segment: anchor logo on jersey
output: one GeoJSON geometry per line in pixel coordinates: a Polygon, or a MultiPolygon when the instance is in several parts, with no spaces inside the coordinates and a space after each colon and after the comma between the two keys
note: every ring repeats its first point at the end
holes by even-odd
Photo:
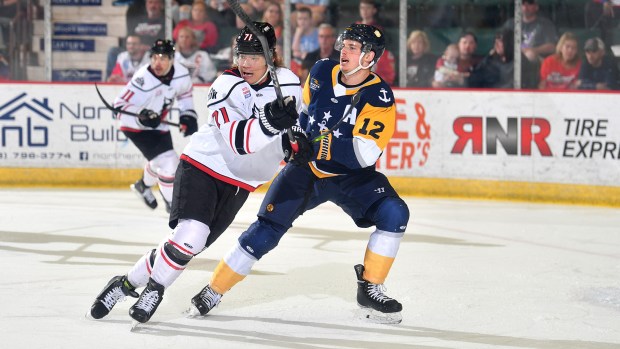
{"type": "Polygon", "coordinates": [[[391,98],[388,98],[387,95],[387,91],[383,88],[379,91],[381,92],[383,96],[379,96],[379,99],[384,102],[386,103],[391,101],[391,98]]]}

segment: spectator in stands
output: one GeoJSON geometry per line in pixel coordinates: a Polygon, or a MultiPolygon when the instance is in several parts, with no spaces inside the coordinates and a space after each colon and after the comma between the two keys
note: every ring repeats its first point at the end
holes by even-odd
{"type": "Polygon", "coordinates": [[[207,11],[207,6],[203,1],[199,0],[193,3],[191,11],[191,19],[182,21],[174,28],[173,35],[174,40],[176,41],[178,37],[178,33],[181,28],[188,27],[193,30],[199,44],[200,49],[210,52],[214,52],[216,48],[218,40],[218,31],[215,24],[210,20],[207,11]]]}
{"type": "Polygon", "coordinates": [[[429,53],[430,49],[430,42],[426,33],[420,30],[416,30],[411,32],[408,38],[407,43],[410,53],[408,56],[407,67],[407,87],[431,87],[435,69],[435,65],[437,61],[437,57],[429,53]]]}
{"type": "Polygon", "coordinates": [[[296,10],[291,16],[291,22],[297,24],[296,20],[297,10],[302,8],[306,8],[310,9],[311,13],[311,17],[313,21],[313,25],[316,27],[324,22],[330,22],[330,19],[328,15],[328,8],[330,4],[330,0],[291,0],[290,3],[294,5],[296,10]]]}
{"type": "Polygon", "coordinates": [[[266,6],[262,18],[262,22],[266,22],[270,24],[274,27],[276,38],[279,39],[282,37],[283,27],[283,16],[282,9],[279,3],[275,1],[267,0],[269,1],[265,1],[266,6]]]}
{"type": "Polygon", "coordinates": [[[296,20],[297,24],[294,35],[292,44],[293,56],[300,64],[308,53],[319,48],[318,31],[317,27],[312,23],[312,13],[310,9],[306,7],[303,7],[295,11],[297,12],[296,20]]]}
{"type": "Polygon", "coordinates": [[[577,79],[581,64],[578,45],[578,39],[572,32],[566,32],[560,38],[556,46],[555,54],[548,57],[544,60],[541,67],[540,76],[539,89],[572,89],[576,87],[577,79]]]}
{"type": "MultiPolygon", "coordinates": [[[[159,38],[165,36],[165,31],[164,0],[136,0],[128,6],[126,14],[126,21],[127,35],[136,35],[140,37],[142,48],[144,52],[148,51],[153,43],[159,38]]],[[[124,41],[120,46],[112,47],[108,50],[107,59],[106,76],[110,76],[115,65],[118,54],[123,50],[120,48],[125,46],[124,41]]]]}
{"type": "Polygon", "coordinates": [[[585,26],[591,30],[598,27],[601,31],[601,40],[609,45],[614,44],[614,31],[617,30],[620,23],[620,0],[593,0],[585,4],[585,26]]]}
{"type": "Polygon", "coordinates": [[[590,38],[585,43],[584,48],[586,60],[582,62],[576,85],[578,89],[591,90],[603,90],[618,89],[618,69],[613,59],[606,55],[605,43],[599,38],[590,38]]]}
{"type": "Polygon", "coordinates": [[[340,57],[339,51],[336,51],[334,47],[336,40],[336,34],[335,29],[331,24],[323,23],[318,26],[318,34],[319,48],[307,54],[303,60],[301,66],[300,80],[305,81],[309,71],[318,60],[325,58],[331,59],[335,61],[339,61],[340,57]]]}
{"type": "Polygon", "coordinates": [[[164,5],[163,0],[146,0],[145,5],[145,13],[135,16],[127,16],[126,18],[128,35],[136,35],[140,36],[144,51],[146,52],[157,39],[165,36],[165,26],[164,5]]]}
{"type": "Polygon", "coordinates": [[[487,88],[514,88],[514,32],[508,29],[504,29],[497,32],[494,41],[494,46],[488,55],[484,57],[482,61],[475,67],[470,76],[467,83],[469,87],[487,88]]]}
{"type": "Polygon", "coordinates": [[[372,25],[382,30],[384,29],[383,24],[379,20],[379,4],[374,0],[360,0],[359,7],[359,11],[360,19],[355,23],[359,24],[363,24],[372,25]]]}
{"type": "MultiPolygon", "coordinates": [[[[236,28],[236,16],[234,12],[230,7],[226,0],[209,0],[210,8],[210,13],[216,14],[210,17],[215,24],[219,28],[227,27],[236,28]]],[[[226,40],[227,43],[230,40],[226,40]]]]}
{"type": "Polygon", "coordinates": [[[396,61],[395,57],[391,51],[386,48],[383,54],[371,70],[376,73],[387,83],[391,86],[393,86],[395,82],[396,76],[396,61]]]}
{"type": "Polygon", "coordinates": [[[150,63],[150,57],[145,52],[139,36],[135,35],[129,35],[125,41],[125,46],[126,50],[118,54],[115,66],[112,71],[107,80],[107,82],[120,83],[126,83],[130,81],[136,71],[142,66],[150,63]]]}
{"type": "MultiPolygon", "coordinates": [[[[521,5],[522,13],[522,42],[521,46],[522,52],[530,62],[540,61],[554,52],[557,39],[557,32],[554,24],[547,18],[543,17],[538,14],[539,6],[536,0],[523,0],[521,5]]],[[[514,19],[510,19],[505,23],[504,28],[514,30],[514,19]]]]}
{"type": "Polygon", "coordinates": [[[251,11],[253,19],[258,21],[262,19],[264,15],[264,13],[268,5],[267,0],[247,0],[247,4],[251,7],[251,11]]]}
{"type": "Polygon", "coordinates": [[[477,47],[477,38],[474,33],[466,31],[461,34],[458,41],[459,54],[458,65],[460,72],[469,73],[473,70],[473,68],[479,64],[482,59],[481,57],[475,54],[477,47]]]}
{"type": "Polygon", "coordinates": [[[195,31],[188,26],[179,29],[177,43],[176,41],[175,61],[181,64],[187,68],[192,78],[192,83],[197,84],[204,84],[212,82],[216,76],[216,68],[214,63],[206,52],[199,49],[195,31]]]}
{"type": "Polygon", "coordinates": [[[460,71],[458,62],[460,54],[458,44],[449,44],[446,48],[444,53],[441,58],[437,61],[436,68],[433,81],[432,86],[437,88],[454,87],[465,87],[465,79],[469,76],[469,72],[460,71]]]}

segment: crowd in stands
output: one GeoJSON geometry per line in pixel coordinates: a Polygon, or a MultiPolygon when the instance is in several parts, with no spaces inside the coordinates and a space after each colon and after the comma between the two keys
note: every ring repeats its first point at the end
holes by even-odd
{"type": "MultiPolygon", "coordinates": [[[[416,88],[514,88],[514,36],[513,1],[484,2],[484,6],[472,7],[477,1],[439,1],[412,1],[408,15],[408,35],[406,43],[406,86],[416,88]]],[[[620,0],[572,0],[562,1],[523,0],[521,7],[521,72],[520,87],[526,89],[618,89],[618,61],[611,47],[620,44],[620,0]]],[[[290,67],[303,81],[316,60],[326,58],[338,60],[340,55],[333,47],[340,30],[351,23],[371,24],[383,30],[388,43],[385,53],[373,69],[390,85],[399,86],[397,2],[391,1],[389,5],[380,0],[291,0],[290,40],[291,58],[290,67]]],[[[173,0],[173,33],[177,49],[176,58],[189,68],[195,83],[209,83],[232,64],[232,43],[243,23],[234,13],[226,0],[173,0]]],[[[117,47],[109,48],[105,77],[106,81],[122,83],[129,80],[138,67],[148,62],[148,49],[154,40],[165,36],[164,0],[116,0],[113,5],[127,7],[126,16],[127,35],[117,47]]],[[[240,0],[241,7],[255,20],[268,22],[274,26],[281,58],[284,46],[283,0],[240,0]]],[[[8,64],[3,42],[6,38],[0,17],[0,79],[6,75],[8,64]]],[[[0,0],[0,8],[11,10],[19,0],[0,0]]]]}

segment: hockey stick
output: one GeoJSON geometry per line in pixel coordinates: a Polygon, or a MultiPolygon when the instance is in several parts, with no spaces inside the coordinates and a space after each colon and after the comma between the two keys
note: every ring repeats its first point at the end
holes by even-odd
{"type": "MultiPolygon", "coordinates": [[[[257,37],[261,44],[268,68],[269,73],[274,85],[275,90],[278,103],[280,107],[283,107],[283,96],[276,72],[276,68],[273,61],[273,56],[269,47],[266,36],[254,25],[254,21],[247,15],[241,7],[238,0],[227,0],[232,10],[244,23],[253,34],[257,37]]],[[[291,147],[294,153],[298,151],[298,146],[290,127],[286,131],[290,141],[291,147]]]]}
{"type": "MultiPolygon", "coordinates": [[[[106,101],[98,88],[97,84],[95,84],[95,86],[97,93],[105,107],[113,112],[122,114],[135,117],[140,117],[140,115],[132,112],[122,110],[119,108],[115,108],[106,101]]],[[[180,125],[177,123],[170,122],[170,121],[163,120],[160,122],[171,126],[179,127],[180,125]]]]}
{"type": "Polygon", "coordinates": [[[353,95],[351,99],[351,103],[348,108],[338,122],[330,128],[325,132],[318,136],[313,139],[312,142],[317,142],[319,141],[334,131],[351,113],[359,101],[360,100],[361,92],[358,92],[353,95]]]}

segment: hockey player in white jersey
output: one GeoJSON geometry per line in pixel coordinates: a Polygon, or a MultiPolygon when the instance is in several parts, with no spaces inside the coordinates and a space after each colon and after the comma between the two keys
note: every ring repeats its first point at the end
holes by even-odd
{"type": "Polygon", "coordinates": [[[158,206],[157,201],[150,188],[157,183],[167,211],[170,212],[175,171],[179,163],[178,154],[174,151],[169,125],[161,122],[167,119],[171,108],[175,100],[180,111],[179,123],[181,132],[186,136],[193,134],[197,129],[197,115],[194,109],[193,98],[193,86],[188,70],[180,64],[174,62],[175,49],[171,41],[159,39],[152,45],[150,52],[150,64],[142,67],[134,75],[132,79],[123,89],[114,101],[114,107],[122,110],[117,116],[120,120],[120,129],[134,144],[147,159],[144,169],[142,178],[130,186],[132,190],[138,194],[150,208],[154,209],[158,206]],[[122,111],[139,115],[139,117],[123,114],[122,111]]]}
{"type": "Polygon", "coordinates": [[[276,40],[273,27],[269,23],[255,22],[256,26],[265,34],[277,68],[277,75],[284,98],[282,107],[278,103],[273,83],[270,77],[261,44],[246,26],[236,38],[235,62],[232,68],[226,71],[216,79],[211,87],[207,101],[209,121],[194,134],[183,152],[176,174],[169,226],[173,231],[153,250],[144,255],[126,275],[112,278],[95,300],[89,313],[92,317],[98,319],[106,316],[115,304],[126,296],[137,296],[135,289],[146,286],[138,300],[128,311],[137,324],[147,322],[160,304],[165,291],[180,275],[193,257],[207,248],[227,229],[251,192],[272,178],[283,159],[288,160],[293,156],[301,157],[312,151],[310,143],[301,133],[294,133],[300,150],[292,155],[290,141],[284,130],[296,124],[301,107],[301,90],[299,78],[290,70],[281,66],[281,61],[275,51],[276,40]]]}

